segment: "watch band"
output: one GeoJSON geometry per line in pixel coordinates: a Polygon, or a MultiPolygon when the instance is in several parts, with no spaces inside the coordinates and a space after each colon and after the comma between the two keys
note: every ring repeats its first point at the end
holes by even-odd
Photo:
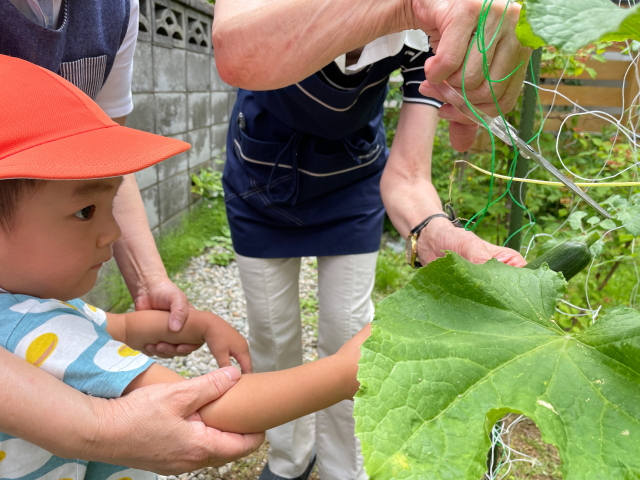
{"type": "Polygon", "coordinates": [[[410,231],[411,235],[417,234],[418,233],[427,226],[429,222],[435,218],[442,217],[449,218],[449,215],[442,213],[438,213],[440,214],[435,214],[428,217],[410,231]]]}

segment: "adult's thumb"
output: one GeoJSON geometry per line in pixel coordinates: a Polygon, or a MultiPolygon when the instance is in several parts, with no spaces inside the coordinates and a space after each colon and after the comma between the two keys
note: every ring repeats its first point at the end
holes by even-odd
{"type": "Polygon", "coordinates": [[[193,379],[178,384],[182,389],[184,396],[180,395],[175,397],[181,398],[183,402],[180,407],[185,418],[207,404],[217,399],[221,396],[238,381],[241,375],[240,371],[234,367],[225,367],[193,379]]]}
{"type": "Polygon", "coordinates": [[[172,292],[171,291],[170,302],[169,329],[174,332],[180,331],[186,321],[189,311],[189,303],[185,294],[180,290],[177,289],[172,292]]]}

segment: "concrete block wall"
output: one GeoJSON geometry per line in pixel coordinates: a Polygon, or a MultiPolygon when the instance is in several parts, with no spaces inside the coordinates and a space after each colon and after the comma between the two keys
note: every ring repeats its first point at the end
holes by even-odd
{"type": "Polygon", "coordinates": [[[134,108],[127,121],[129,127],[179,139],[189,143],[193,146],[188,152],[178,155],[136,174],[147,214],[150,227],[155,234],[162,234],[177,225],[181,217],[197,201],[190,193],[190,174],[208,166],[215,167],[214,159],[223,156],[230,111],[235,100],[235,89],[224,83],[218,75],[211,43],[211,26],[213,19],[213,6],[203,0],[140,0],[140,14],[139,33],[135,55],[132,87],[134,108]]]}

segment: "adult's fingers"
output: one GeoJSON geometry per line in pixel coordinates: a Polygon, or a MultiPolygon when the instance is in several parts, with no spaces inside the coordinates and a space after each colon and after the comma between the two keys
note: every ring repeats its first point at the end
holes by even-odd
{"type": "Polygon", "coordinates": [[[496,247],[496,249],[493,253],[493,257],[503,263],[516,267],[524,267],[527,263],[520,253],[512,249],[504,247],[496,247]]]}
{"type": "MultiPolygon", "coordinates": [[[[465,92],[470,102],[479,106],[486,104],[488,108],[482,108],[486,113],[494,116],[498,114],[494,100],[494,96],[498,101],[501,111],[505,113],[510,111],[516,102],[522,86],[532,49],[522,47],[516,40],[509,37],[501,41],[493,62],[490,67],[489,76],[490,81],[482,76],[478,84],[465,80],[465,92]]],[[[458,86],[452,80],[450,84],[458,86]]]]}
{"type": "Polygon", "coordinates": [[[162,351],[158,350],[157,345],[151,344],[146,344],[142,350],[143,353],[148,356],[156,356],[160,358],[171,358],[176,355],[171,355],[171,353],[163,353],[162,351]]]}
{"type": "Polygon", "coordinates": [[[514,250],[509,248],[494,245],[481,239],[474,234],[471,236],[467,236],[464,243],[460,245],[460,254],[472,262],[480,264],[494,258],[503,263],[518,267],[524,266],[526,262],[522,256],[514,250]]]}
{"type": "MultiPolygon", "coordinates": [[[[175,345],[175,349],[176,353],[174,356],[178,355],[179,356],[184,356],[188,355],[202,346],[202,344],[177,344],[179,345],[175,345]]],[[[162,347],[163,344],[159,344],[159,347],[162,347]]],[[[172,344],[165,344],[167,345],[171,345],[172,347],[172,344]]]]}
{"type": "Polygon", "coordinates": [[[482,3],[481,1],[469,1],[465,2],[448,3],[447,12],[440,12],[442,20],[436,27],[439,34],[439,39],[433,45],[436,55],[428,60],[425,64],[425,72],[432,83],[440,83],[448,78],[460,69],[466,55],[468,46],[474,32],[482,3]]]}
{"type": "Polygon", "coordinates": [[[152,385],[138,389],[121,398],[109,400],[95,398],[93,416],[96,420],[83,458],[152,471],[166,475],[175,475],[209,466],[219,466],[241,457],[256,449],[263,441],[263,435],[240,435],[222,432],[206,426],[195,413],[204,405],[217,399],[229,389],[240,377],[239,371],[231,366],[191,380],[170,384],[152,385]]]}
{"type": "MultiPolygon", "coordinates": [[[[507,49],[498,52],[490,73],[492,79],[502,79],[508,77],[505,81],[493,83],[494,92],[498,99],[499,106],[503,113],[511,111],[515,105],[522,88],[532,50],[518,45],[510,51],[511,65],[507,68],[508,64],[506,58],[501,58],[507,49]]],[[[483,90],[489,91],[489,86],[487,81],[478,89],[471,94],[473,98],[479,93],[484,96],[483,90]]]]}
{"type": "Polygon", "coordinates": [[[264,433],[242,434],[237,434],[219,431],[205,426],[204,429],[198,430],[193,439],[198,443],[200,448],[206,449],[209,453],[209,459],[206,466],[220,466],[248,455],[258,449],[264,441],[265,437],[264,433]]]}
{"type": "Polygon", "coordinates": [[[516,267],[524,266],[526,262],[519,253],[511,249],[494,245],[481,239],[472,232],[450,226],[442,228],[427,230],[420,238],[418,244],[419,256],[423,264],[434,260],[443,255],[443,251],[453,251],[470,261],[479,264],[484,263],[492,258],[516,267]]]}
{"type": "Polygon", "coordinates": [[[161,342],[155,345],[151,344],[145,345],[143,352],[144,353],[149,356],[157,356],[161,358],[171,358],[177,356],[186,356],[201,347],[201,345],[193,344],[180,344],[176,345],[168,343],[161,342]]]}
{"type": "Polygon", "coordinates": [[[144,310],[161,310],[170,311],[168,322],[170,331],[179,331],[186,320],[190,306],[186,296],[168,277],[164,277],[155,280],[146,286],[144,292],[135,299],[135,307],[137,311],[144,310]]]}
{"type": "Polygon", "coordinates": [[[238,381],[241,375],[239,371],[233,367],[225,367],[187,381],[178,383],[175,387],[177,391],[175,397],[180,403],[178,407],[182,417],[185,418],[203,406],[215,400],[221,396],[238,381]]]}
{"type": "MultiPolygon", "coordinates": [[[[523,80],[526,74],[526,67],[530,54],[529,49],[524,49],[519,52],[518,61],[515,65],[520,65],[519,69],[509,71],[505,80],[501,82],[485,82],[475,90],[465,89],[466,99],[475,107],[493,118],[502,113],[506,113],[512,110],[516,103],[523,85],[523,80]],[[494,98],[498,100],[496,106],[494,98]]],[[[432,97],[447,103],[438,90],[439,89],[426,79],[419,87],[420,93],[425,96],[432,97]]],[[[439,114],[441,118],[457,121],[461,123],[473,123],[472,119],[464,121],[465,116],[459,116],[453,106],[448,108],[441,108],[439,114]]],[[[462,88],[453,87],[461,96],[462,88]]]]}
{"type": "MultiPolygon", "coordinates": [[[[429,81],[425,81],[420,85],[419,90],[422,95],[435,98],[445,103],[439,110],[438,114],[440,118],[447,120],[470,125],[476,123],[475,121],[460,112],[454,107],[446,102],[436,87],[431,85],[429,81]]],[[[466,91],[467,98],[476,110],[479,110],[492,117],[499,115],[498,107],[493,103],[481,103],[476,100],[479,98],[484,98],[484,95],[480,95],[475,91],[466,91]]],[[[461,96],[462,90],[454,87],[461,96]]],[[[488,98],[492,99],[490,93],[488,98]]]]}
{"type": "Polygon", "coordinates": [[[477,125],[467,125],[456,122],[450,122],[449,127],[449,136],[451,145],[456,151],[463,152],[469,150],[475,141],[477,135],[478,127],[477,125]]]}
{"type": "MultiPolygon", "coordinates": [[[[494,0],[489,9],[484,14],[486,18],[483,31],[477,31],[478,35],[483,34],[479,41],[475,37],[466,63],[465,74],[465,87],[469,90],[476,89],[485,82],[484,71],[485,60],[493,71],[491,73],[491,78],[496,79],[504,78],[518,63],[514,61],[518,56],[517,49],[522,48],[514,33],[519,17],[520,6],[514,3],[494,0]],[[484,53],[479,50],[478,43],[482,49],[487,49],[484,53]],[[505,72],[499,71],[500,67],[505,72]]],[[[459,69],[446,80],[452,85],[458,87],[462,87],[462,63],[459,69]]]]}
{"type": "MultiPolygon", "coordinates": [[[[493,0],[487,10],[482,12],[482,1],[466,0],[454,2],[443,1],[435,9],[440,15],[435,27],[437,33],[433,42],[437,49],[437,54],[426,61],[425,70],[428,80],[421,87],[421,94],[439,98],[429,83],[436,84],[444,80],[454,87],[462,87],[462,68],[469,44],[469,33],[474,30],[481,12],[485,20],[484,29],[485,46],[490,46],[484,54],[478,50],[477,45],[473,44],[466,62],[464,85],[468,100],[490,116],[498,116],[498,107],[492,103],[495,97],[501,110],[506,113],[513,108],[521,88],[530,51],[522,47],[515,36],[515,26],[519,18],[520,6],[505,0],[493,0]],[[485,60],[490,64],[489,78],[493,80],[508,78],[501,82],[492,82],[484,78],[483,67],[485,60]],[[521,62],[520,68],[512,74],[521,62]],[[465,53],[460,56],[462,49],[465,53]]],[[[440,116],[451,121],[469,125],[473,123],[450,108],[441,109],[440,116]]],[[[469,128],[462,128],[463,138],[468,138],[469,128]]],[[[464,148],[469,142],[464,140],[458,148],[464,148]]]]}

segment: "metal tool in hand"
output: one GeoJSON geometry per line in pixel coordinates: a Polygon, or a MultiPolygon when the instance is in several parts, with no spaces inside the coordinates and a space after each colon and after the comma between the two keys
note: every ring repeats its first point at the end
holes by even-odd
{"type": "Polygon", "coordinates": [[[552,175],[606,218],[612,218],[610,214],[586,193],[578,187],[554,166],[517,135],[516,129],[505,120],[499,117],[491,117],[477,109],[474,109],[476,114],[470,109],[465,100],[457,91],[446,82],[442,82],[441,84],[433,85],[440,93],[447,103],[452,105],[465,116],[479,125],[486,127],[495,135],[507,144],[511,146],[517,147],[522,157],[533,160],[546,170],[552,175]],[[485,126],[478,117],[479,117],[487,124],[485,126]]]}

